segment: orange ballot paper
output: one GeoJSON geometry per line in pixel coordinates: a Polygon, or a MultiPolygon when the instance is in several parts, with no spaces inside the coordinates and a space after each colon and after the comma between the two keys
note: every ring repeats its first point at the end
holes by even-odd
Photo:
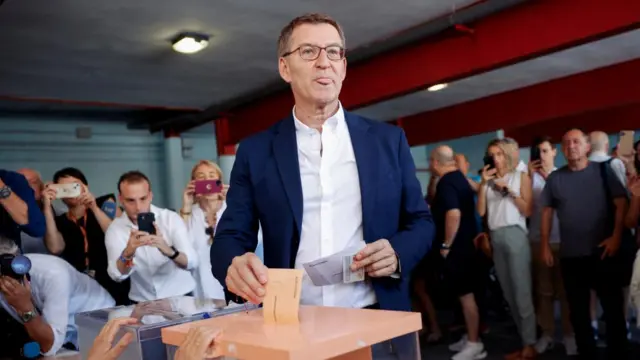
{"type": "Polygon", "coordinates": [[[301,285],[303,274],[303,270],[295,269],[268,269],[268,281],[266,287],[266,294],[263,301],[263,311],[264,321],[268,323],[298,323],[299,319],[298,314],[300,305],[301,285]]]}

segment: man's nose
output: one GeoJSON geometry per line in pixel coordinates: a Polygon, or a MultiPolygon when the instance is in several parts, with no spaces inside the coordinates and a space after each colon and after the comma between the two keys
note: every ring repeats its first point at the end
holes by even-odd
{"type": "Polygon", "coordinates": [[[325,49],[320,49],[320,52],[317,60],[316,61],[316,67],[322,68],[326,68],[329,67],[330,63],[327,53],[325,49]]]}

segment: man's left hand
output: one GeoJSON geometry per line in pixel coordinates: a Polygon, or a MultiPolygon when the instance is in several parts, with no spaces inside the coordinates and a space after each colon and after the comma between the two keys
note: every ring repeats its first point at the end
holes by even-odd
{"type": "Polygon", "coordinates": [[[6,185],[0,177],[0,187],[4,187],[6,185]]]}
{"type": "Polygon", "coordinates": [[[2,276],[0,279],[0,290],[4,296],[8,304],[12,306],[18,313],[25,313],[33,310],[34,308],[31,298],[31,290],[29,282],[25,276],[24,285],[12,278],[7,276],[2,276]]]}
{"type": "Polygon", "coordinates": [[[396,253],[387,239],[381,239],[366,245],[365,248],[355,255],[351,270],[355,271],[364,267],[369,277],[385,277],[394,274],[398,268],[398,259],[396,253]]]}
{"type": "Polygon", "coordinates": [[[601,259],[604,259],[606,257],[611,257],[615,255],[618,251],[620,246],[621,240],[620,238],[613,236],[600,243],[598,247],[604,247],[604,249],[602,253],[601,259]]]}

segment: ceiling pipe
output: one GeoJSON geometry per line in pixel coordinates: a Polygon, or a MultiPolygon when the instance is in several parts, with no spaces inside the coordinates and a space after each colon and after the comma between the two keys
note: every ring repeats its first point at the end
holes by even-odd
{"type": "MultiPolygon", "coordinates": [[[[404,47],[451,29],[464,33],[472,32],[472,26],[467,24],[523,3],[530,0],[483,0],[471,4],[454,12],[404,30],[347,52],[350,66],[368,60],[377,55],[404,47]]],[[[209,106],[200,113],[192,115],[172,118],[152,124],[150,130],[154,132],[159,131],[174,124],[179,123],[182,130],[198,126],[219,117],[220,113],[227,112],[232,113],[233,109],[248,106],[253,102],[275,92],[288,90],[288,85],[279,79],[271,84],[226,102],[209,106]]]]}

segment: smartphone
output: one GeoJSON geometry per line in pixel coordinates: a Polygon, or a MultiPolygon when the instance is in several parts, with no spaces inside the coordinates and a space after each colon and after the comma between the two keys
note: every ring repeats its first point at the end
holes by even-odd
{"type": "Polygon", "coordinates": [[[138,226],[138,230],[146,232],[149,234],[154,235],[156,234],[154,223],[155,221],[155,217],[154,213],[148,212],[144,213],[139,213],[137,217],[138,226]]]}
{"type": "Polygon", "coordinates": [[[81,184],[77,183],[69,183],[65,184],[50,184],[49,187],[56,189],[56,199],[70,198],[74,198],[80,196],[82,192],[81,184]]]}
{"type": "Polygon", "coordinates": [[[221,180],[195,180],[195,194],[199,195],[203,195],[214,194],[222,192],[222,188],[223,188],[221,180]]]}
{"type": "Polygon", "coordinates": [[[633,154],[634,150],[634,140],[635,132],[632,130],[622,130],[620,134],[618,146],[618,154],[624,156],[633,154]]]}
{"type": "Polygon", "coordinates": [[[541,155],[540,150],[538,146],[532,146],[530,150],[530,162],[538,161],[541,160],[541,155]]]}
{"type": "Polygon", "coordinates": [[[483,159],[484,166],[485,166],[489,165],[489,170],[495,168],[495,163],[492,155],[485,155],[483,159]]]}

